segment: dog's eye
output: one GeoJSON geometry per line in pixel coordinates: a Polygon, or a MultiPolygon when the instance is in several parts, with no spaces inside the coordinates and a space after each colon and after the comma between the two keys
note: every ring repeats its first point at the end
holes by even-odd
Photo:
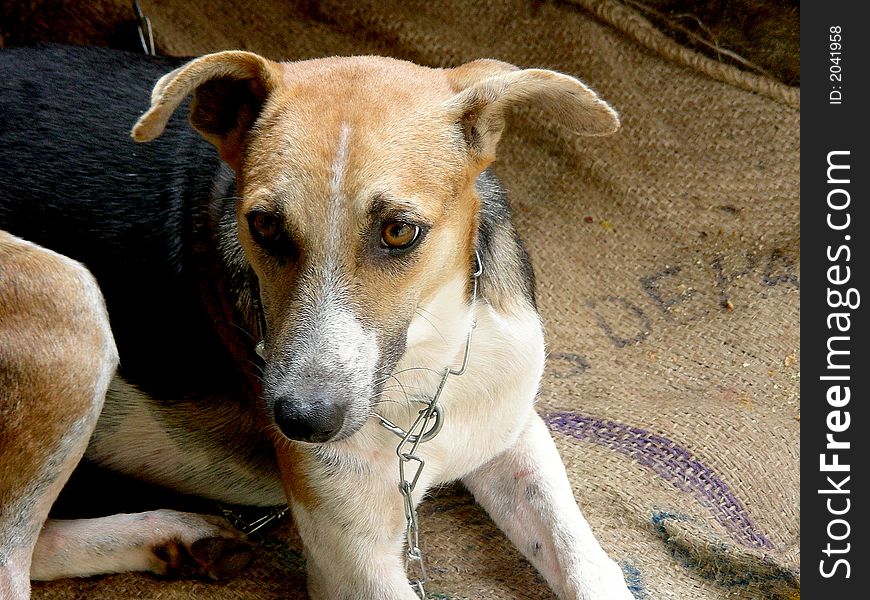
{"type": "Polygon", "coordinates": [[[277,217],[265,212],[251,212],[248,217],[249,225],[252,235],[256,241],[262,245],[267,245],[278,240],[283,232],[281,225],[277,217]]]}
{"type": "Polygon", "coordinates": [[[405,250],[410,248],[419,240],[421,230],[419,226],[399,221],[386,223],[382,231],[382,236],[381,240],[384,247],[399,250],[405,250]]]}

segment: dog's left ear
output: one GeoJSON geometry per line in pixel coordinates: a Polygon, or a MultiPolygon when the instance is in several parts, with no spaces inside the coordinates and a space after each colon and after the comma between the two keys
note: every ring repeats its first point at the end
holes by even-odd
{"type": "Polygon", "coordinates": [[[216,146],[223,160],[237,168],[246,135],[258,116],[267,97],[280,85],[281,73],[279,65],[256,54],[242,51],[225,51],[198,58],[163,76],[156,84],[152,92],[150,108],[138,120],[130,133],[136,142],[150,141],[161,135],[171,115],[188,95],[194,94],[190,109],[190,123],[204,138],[216,146]]]}
{"type": "Polygon", "coordinates": [[[511,105],[528,104],[539,107],[556,118],[561,124],[579,135],[603,136],[614,133],[620,126],[618,113],[580,81],[570,76],[554,71],[539,69],[522,70],[514,65],[484,58],[447,71],[447,75],[457,94],[450,102],[448,108],[461,127],[471,155],[482,163],[488,163],[495,159],[495,150],[505,124],[505,112],[511,105]]]}

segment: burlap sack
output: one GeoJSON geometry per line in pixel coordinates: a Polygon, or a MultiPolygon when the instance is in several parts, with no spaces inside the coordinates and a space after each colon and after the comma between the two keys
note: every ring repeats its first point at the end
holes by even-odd
{"type": "MultiPolygon", "coordinates": [[[[582,77],[621,112],[624,127],[610,139],[576,139],[534,111],[513,115],[496,168],[512,195],[518,227],[527,241],[539,278],[539,297],[551,357],[539,402],[567,465],[577,499],[603,546],[622,565],[637,599],[799,598],[799,167],[799,102],[797,89],[717,63],[676,45],[624,5],[611,1],[466,3],[462,2],[304,2],[205,0],[170,3],[141,1],[153,21],[158,47],[167,54],[194,55],[226,48],[246,48],[280,60],[338,54],[378,53],[440,67],[487,55],[521,65],[554,68],[582,77]]],[[[432,599],[553,598],[544,584],[463,490],[449,487],[421,505],[422,543],[429,565],[432,599]]],[[[300,542],[288,523],[269,538],[248,575],[226,585],[184,581],[167,583],[145,575],[124,575],[35,585],[35,599],[204,598],[305,598],[300,542]]],[[[125,0],[102,1],[99,15],[127,10],[125,0]]]]}

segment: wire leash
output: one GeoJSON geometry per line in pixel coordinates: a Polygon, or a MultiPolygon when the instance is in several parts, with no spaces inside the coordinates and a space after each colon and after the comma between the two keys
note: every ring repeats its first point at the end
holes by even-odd
{"type": "Polygon", "coordinates": [[[444,418],[438,402],[450,376],[461,376],[467,371],[472,337],[475,326],[474,317],[478,288],[478,280],[483,271],[479,253],[475,251],[476,270],[472,275],[473,286],[471,299],[472,321],[467,334],[462,362],[458,369],[447,367],[442,375],[437,389],[431,400],[419,399],[413,401],[426,404],[407,431],[380,415],[375,413],[383,427],[398,436],[401,440],[396,449],[399,460],[399,489],[403,499],[403,505],[406,522],[406,536],[407,550],[405,562],[406,573],[413,564],[420,576],[408,581],[420,599],[425,600],[426,596],[424,584],[428,581],[422,552],[419,546],[419,530],[418,517],[412,494],[419,480],[425,465],[425,460],[417,454],[419,446],[435,437],[442,430],[444,418]],[[413,476],[409,479],[406,472],[406,465],[413,476]],[[417,463],[413,467],[409,463],[417,463]]]}

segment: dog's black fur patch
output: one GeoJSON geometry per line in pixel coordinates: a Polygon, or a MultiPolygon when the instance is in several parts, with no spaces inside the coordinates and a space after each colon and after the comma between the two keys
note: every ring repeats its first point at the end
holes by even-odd
{"type": "Polygon", "coordinates": [[[535,276],[528,253],[511,220],[511,209],[507,196],[500,182],[491,170],[487,169],[478,177],[475,187],[481,200],[480,221],[478,232],[478,248],[483,266],[480,290],[481,296],[492,301],[502,298],[511,298],[524,297],[532,307],[536,309],[535,284],[535,276]]]}
{"type": "Polygon", "coordinates": [[[90,48],[49,46],[37,49],[13,49],[0,52],[0,208],[0,228],[84,263],[95,274],[105,297],[121,359],[120,374],[151,395],[176,397],[224,386],[227,374],[238,370],[215,334],[214,323],[203,306],[201,276],[192,259],[196,247],[211,244],[207,212],[220,163],[216,150],[186,123],[186,110],[178,110],[161,138],[150,144],[135,144],[128,135],[132,125],[148,105],[151,88],[158,78],[184,61],[90,48]]]}

